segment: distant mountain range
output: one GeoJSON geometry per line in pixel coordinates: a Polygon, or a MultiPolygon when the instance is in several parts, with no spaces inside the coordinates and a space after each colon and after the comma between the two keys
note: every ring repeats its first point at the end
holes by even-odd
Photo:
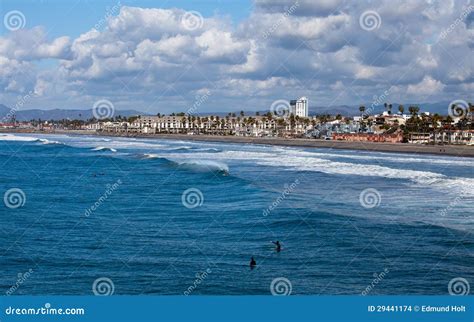
{"type": "MultiPolygon", "coordinates": [[[[49,110],[33,109],[27,110],[19,110],[14,113],[17,121],[28,121],[34,119],[49,120],[76,119],[81,120],[85,120],[89,119],[93,117],[92,109],[85,110],[75,109],[53,109],[49,110]]],[[[117,116],[119,115],[127,117],[132,116],[139,115],[144,113],[134,110],[116,110],[114,115],[117,116]]],[[[2,119],[10,113],[10,108],[0,103],[0,119],[2,119]]]]}
{"type": "MultiPolygon", "coordinates": [[[[35,109],[20,110],[15,113],[16,120],[21,121],[26,121],[34,119],[48,120],[75,119],[85,120],[93,118],[92,109],[83,110],[79,109],[53,109],[49,110],[35,109]]],[[[329,107],[321,106],[309,106],[309,114],[314,115],[329,114],[333,115],[340,114],[346,116],[354,116],[360,114],[359,105],[342,105],[329,107]]],[[[439,103],[403,104],[405,108],[405,113],[408,113],[408,107],[411,105],[417,105],[421,112],[437,113],[441,115],[447,115],[449,102],[437,102],[439,103]]],[[[127,117],[138,115],[150,115],[150,113],[145,113],[135,110],[116,110],[115,116],[121,115],[127,117]]],[[[385,110],[383,104],[376,106],[373,110],[369,110],[371,103],[365,104],[364,105],[370,114],[379,114],[385,110]]],[[[2,119],[10,113],[10,108],[0,103],[0,119],[2,119]]],[[[203,112],[198,115],[214,115],[225,116],[229,112],[203,112]]],[[[397,114],[399,104],[397,103],[392,103],[392,112],[397,114]]],[[[255,111],[244,111],[245,115],[255,115],[255,111]]],[[[270,111],[268,110],[259,111],[261,115],[270,111]]],[[[234,112],[238,115],[240,111],[234,112]]]]}

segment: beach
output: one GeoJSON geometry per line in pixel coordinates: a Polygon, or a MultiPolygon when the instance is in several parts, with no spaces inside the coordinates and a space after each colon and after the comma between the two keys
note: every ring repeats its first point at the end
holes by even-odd
{"type": "MultiPolygon", "coordinates": [[[[311,148],[322,148],[352,150],[358,150],[374,152],[408,153],[421,154],[446,155],[464,157],[474,157],[474,146],[460,145],[427,145],[400,143],[359,142],[312,139],[278,138],[226,136],[204,135],[166,134],[155,134],[151,135],[141,134],[138,135],[134,134],[127,137],[158,139],[183,140],[209,142],[221,142],[251,144],[300,147],[311,148]]],[[[127,138],[126,134],[100,133],[94,131],[78,130],[74,130],[47,132],[52,133],[75,135],[119,136],[127,138]]],[[[17,131],[1,131],[4,132],[11,132],[13,133],[17,131]]],[[[18,131],[24,133],[26,131],[18,131]]]]}

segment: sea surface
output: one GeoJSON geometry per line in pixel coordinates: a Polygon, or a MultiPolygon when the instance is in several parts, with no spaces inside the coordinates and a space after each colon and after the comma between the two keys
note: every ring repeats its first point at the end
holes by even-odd
{"type": "Polygon", "coordinates": [[[342,294],[365,295],[388,294],[449,294],[448,285],[453,279],[464,278],[474,289],[474,159],[457,157],[223,143],[105,137],[27,134],[0,134],[0,190],[3,201],[0,206],[0,288],[3,293],[17,295],[91,295],[97,292],[97,281],[108,281],[108,290],[114,294],[267,295],[280,292],[275,283],[283,283],[283,291],[292,295],[313,294],[342,294]],[[282,249],[278,253],[271,241],[281,241],[282,249]],[[252,255],[258,264],[253,270],[248,266],[252,255]]]}

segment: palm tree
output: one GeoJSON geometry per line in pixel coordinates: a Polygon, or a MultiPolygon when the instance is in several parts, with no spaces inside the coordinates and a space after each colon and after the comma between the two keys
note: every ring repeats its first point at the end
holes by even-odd
{"type": "Polygon", "coordinates": [[[401,114],[405,113],[404,112],[404,106],[403,105],[399,105],[398,109],[401,114]]]}
{"type": "Polygon", "coordinates": [[[359,111],[361,112],[361,115],[362,117],[366,109],[366,107],[362,105],[359,107],[359,111]]]}
{"type": "Polygon", "coordinates": [[[417,115],[419,111],[419,107],[415,106],[410,106],[409,109],[410,114],[413,116],[417,115]]]}

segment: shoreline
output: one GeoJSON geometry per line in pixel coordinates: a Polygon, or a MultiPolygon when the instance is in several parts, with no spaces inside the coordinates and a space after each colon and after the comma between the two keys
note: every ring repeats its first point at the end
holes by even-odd
{"type": "Polygon", "coordinates": [[[257,137],[222,136],[200,135],[172,134],[157,134],[149,135],[143,134],[131,135],[127,135],[108,133],[98,133],[94,131],[80,130],[60,130],[48,132],[34,131],[5,131],[1,130],[0,133],[27,133],[50,134],[89,135],[97,136],[114,137],[144,138],[149,139],[160,139],[181,140],[211,142],[236,143],[264,145],[286,146],[291,147],[319,148],[366,151],[373,152],[420,154],[443,155],[462,157],[474,157],[474,146],[462,145],[419,145],[404,143],[359,142],[310,139],[267,138],[257,137]]]}

